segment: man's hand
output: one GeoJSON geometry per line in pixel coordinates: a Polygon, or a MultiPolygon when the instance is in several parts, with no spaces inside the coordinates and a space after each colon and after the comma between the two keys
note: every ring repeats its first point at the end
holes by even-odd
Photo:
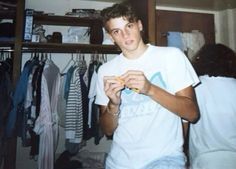
{"type": "Polygon", "coordinates": [[[138,93],[147,94],[150,88],[151,84],[147,79],[142,71],[133,70],[129,70],[124,74],[120,76],[120,79],[122,79],[125,86],[126,87],[138,93]]]}
{"type": "Polygon", "coordinates": [[[122,83],[122,82],[118,80],[116,76],[105,76],[104,79],[104,89],[106,94],[110,100],[110,103],[114,105],[119,105],[121,101],[120,94],[121,96],[121,91],[124,87],[124,83],[122,83]]]}

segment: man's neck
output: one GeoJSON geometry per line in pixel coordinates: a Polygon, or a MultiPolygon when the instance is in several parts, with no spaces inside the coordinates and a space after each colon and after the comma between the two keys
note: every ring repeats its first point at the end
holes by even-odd
{"type": "Polygon", "coordinates": [[[141,43],[138,47],[138,48],[132,51],[123,51],[123,54],[126,58],[131,59],[136,59],[140,57],[145,52],[148,47],[148,45],[143,43],[141,43]]]}

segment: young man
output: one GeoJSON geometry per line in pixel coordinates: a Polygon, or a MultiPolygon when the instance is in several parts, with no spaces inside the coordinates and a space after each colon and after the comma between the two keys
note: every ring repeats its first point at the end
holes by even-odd
{"type": "Polygon", "coordinates": [[[192,85],[198,84],[198,78],[185,55],[178,48],[164,47],[158,47],[144,43],[141,34],[143,27],[141,22],[130,5],[126,3],[121,3],[105,9],[101,12],[106,30],[115,44],[120,47],[122,53],[110,61],[104,64],[99,68],[98,74],[96,104],[100,105],[101,110],[100,123],[102,128],[106,135],[113,135],[113,140],[110,152],[106,161],[106,169],[164,169],[164,167],[168,167],[172,169],[183,169],[185,165],[185,158],[182,147],[183,143],[183,138],[181,118],[194,123],[198,117],[198,107],[196,103],[194,91],[192,85]]]}

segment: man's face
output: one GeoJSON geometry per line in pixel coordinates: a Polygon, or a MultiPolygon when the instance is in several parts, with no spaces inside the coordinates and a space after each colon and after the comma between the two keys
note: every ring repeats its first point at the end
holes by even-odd
{"type": "Polygon", "coordinates": [[[142,39],[140,31],[143,29],[140,19],[136,22],[130,22],[124,17],[120,17],[118,18],[114,18],[110,19],[107,23],[108,32],[112,40],[119,46],[122,51],[126,50],[127,51],[131,51],[137,49],[138,46],[140,42],[142,39]]]}

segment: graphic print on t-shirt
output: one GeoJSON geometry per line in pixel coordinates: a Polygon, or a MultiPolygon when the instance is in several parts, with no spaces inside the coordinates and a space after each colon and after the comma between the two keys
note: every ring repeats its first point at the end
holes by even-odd
{"type": "MultiPolygon", "coordinates": [[[[120,108],[123,113],[121,114],[121,118],[128,118],[146,115],[150,114],[157,111],[158,110],[160,106],[157,102],[153,101],[150,97],[142,94],[137,93],[129,89],[124,89],[122,92],[121,96],[122,100],[122,103],[120,108]]],[[[150,78],[150,82],[153,84],[162,88],[166,88],[165,82],[163,80],[160,72],[157,72],[150,78]]]]}

